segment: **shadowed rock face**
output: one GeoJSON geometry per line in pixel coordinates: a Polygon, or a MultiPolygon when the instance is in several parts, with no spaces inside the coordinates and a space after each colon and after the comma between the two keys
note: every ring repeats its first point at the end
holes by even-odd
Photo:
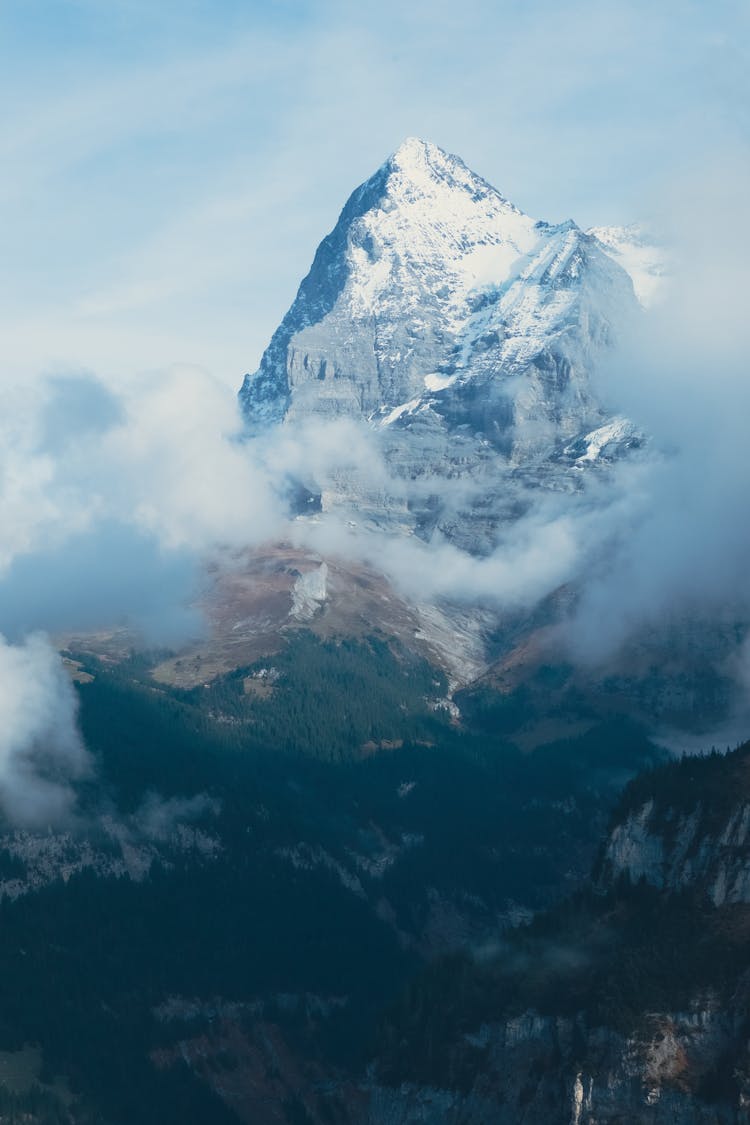
{"type": "MultiPolygon", "coordinates": [[[[737,1125],[748,1121],[750,1112],[748,928],[749,924],[750,743],[732,753],[672,762],[639,777],[624,793],[593,876],[600,920],[607,919],[598,948],[594,939],[596,910],[580,925],[586,909],[579,897],[572,910],[557,915],[558,929],[547,928],[530,961],[537,973],[548,949],[556,985],[545,992],[545,1012],[531,1008],[509,1017],[472,1019],[465,999],[462,1017],[436,1083],[414,1080],[372,1086],[367,1125],[392,1125],[416,1121],[453,1125],[463,1122],[539,1125],[737,1125]],[[610,965],[595,988],[602,1001],[595,1014],[564,1000],[566,973],[595,978],[601,958],[610,965]],[[623,1023],[615,983],[619,973],[629,981],[627,995],[635,1012],[623,1023]],[[582,959],[574,969],[573,947],[582,959]],[[575,933],[578,947],[565,944],[575,933]]],[[[423,1026],[410,1026],[410,1043],[421,1043],[436,1027],[427,1017],[423,1026]]],[[[507,949],[498,955],[496,970],[510,956],[507,949]]],[[[472,994],[464,979],[462,997],[472,994]]]]}
{"type": "MultiPolygon", "coordinates": [[[[480,552],[492,546],[496,524],[513,517],[516,502],[507,496],[523,485],[578,488],[581,468],[619,454],[638,440],[634,428],[622,420],[615,441],[607,430],[599,440],[590,436],[613,424],[591,389],[591,373],[625,321],[639,310],[630,276],[614,260],[603,238],[584,233],[571,221],[551,226],[523,214],[457,158],[426,142],[410,139],[350,197],[334,230],[324,239],[290,309],[274,335],[256,374],[246,376],[239,398],[251,433],[273,424],[345,417],[366,422],[378,435],[383,457],[404,494],[397,520],[423,536],[438,530],[465,548],[480,552]],[[462,481],[461,499],[441,501],[410,482],[462,481]],[[478,510],[472,492],[483,496],[478,510]]],[[[394,519],[368,492],[367,481],[343,474],[327,502],[370,513],[380,523],[394,519]]]]}

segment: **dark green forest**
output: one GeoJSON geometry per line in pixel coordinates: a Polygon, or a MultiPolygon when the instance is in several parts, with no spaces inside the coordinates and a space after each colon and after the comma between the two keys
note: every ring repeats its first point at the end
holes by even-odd
{"type": "MultiPolygon", "coordinates": [[[[688,1011],[696,994],[712,996],[712,1002],[750,1013],[750,909],[744,902],[714,906],[700,883],[681,890],[661,889],[621,876],[614,885],[598,884],[601,856],[588,882],[574,893],[535,915],[529,923],[506,932],[492,956],[478,960],[465,952],[437,959],[408,982],[398,1000],[380,1019],[377,1052],[383,1078],[390,1083],[412,1081],[470,1089],[482,1070],[481,1050],[466,1046],[466,1036],[486,1023],[496,1023],[529,1011],[577,1020],[581,1043],[577,1067],[596,1066],[586,1055],[587,1030],[605,1027],[626,1036],[644,1031],[651,1012],[688,1011]]],[[[611,816],[611,825],[622,823],[629,814],[651,801],[656,811],[654,825],[669,839],[681,812],[699,814],[696,842],[725,824],[728,816],[750,792],[750,746],[749,742],[730,752],[675,759],[639,773],[626,787],[611,816]]],[[[705,1077],[699,1093],[710,1102],[717,1098],[736,1105],[739,1089],[731,1060],[705,1077]]],[[[750,1032],[749,1014],[737,1041],[750,1032]]]]}
{"type": "MultiPolygon", "coordinates": [[[[445,681],[428,664],[380,641],[321,642],[303,633],[276,659],[269,692],[248,691],[264,665],[245,667],[208,686],[185,692],[155,683],[149,672],[158,655],[111,664],[82,653],[71,654],[94,679],[79,686],[81,729],[97,768],[80,790],[78,820],[68,833],[106,852],[115,847],[102,828],[102,813],[123,821],[136,839],[146,800],[201,802],[189,823],[220,843],[212,855],[163,843],[145,878],[106,877],[87,869],[0,904],[0,1051],[40,1046],[44,1073],[26,1094],[11,1096],[38,1121],[101,1121],[111,1125],[219,1122],[237,1119],[188,1065],[154,1066],[152,1054],[179,1034],[153,1014],[171,995],[273,1007],[279,994],[335,996],[344,1000],[311,1031],[305,1022],[285,1017],[286,1037],[337,1074],[359,1074],[374,1050],[381,1050],[387,1065],[425,1074],[440,1063],[439,1049],[431,1046],[426,1059],[402,1049],[403,1034],[415,1046],[424,1038],[414,1030],[427,1019],[430,1043],[445,1045],[475,1010],[466,990],[497,1013],[514,1004],[523,985],[494,968],[488,982],[460,952],[424,971],[435,954],[426,939],[437,901],[459,914],[470,936],[494,934],[509,902],[530,912],[558,900],[584,879],[623,779],[659,757],[642,732],[624,721],[602,724],[580,737],[523,753],[489,724],[456,724],[429,702],[445,692],[445,681]],[[60,1100],[54,1077],[62,1076],[72,1098],[60,1100]]],[[[19,875],[19,860],[0,848],[0,871],[19,875]]],[[[531,926],[515,942],[543,940],[531,926]]],[[[180,1034],[211,1034],[199,1021],[180,1034]]]]}

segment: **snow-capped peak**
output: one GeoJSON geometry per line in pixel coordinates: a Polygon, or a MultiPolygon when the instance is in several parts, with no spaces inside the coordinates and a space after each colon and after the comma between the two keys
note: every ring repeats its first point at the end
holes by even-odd
{"type": "Polygon", "coordinates": [[[507,201],[499,192],[468,168],[463,161],[427,141],[409,137],[352,199],[366,199],[371,203],[348,228],[346,257],[349,265],[348,302],[354,316],[370,316],[376,307],[382,312],[384,299],[391,306],[395,297],[408,305],[437,300],[446,310],[455,309],[457,316],[468,292],[488,284],[502,284],[507,280],[514,265],[545,237],[538,224],[507,201]]]}
{"type": "Polygon", "coordinates": [[[392,155],[388,162],[393,168],[398,168],[407,174],[416,170],[422,171],[426,165],[447,164],[447,154],[434,143],[415,137],[407,137],[392,155]]]}
{"type": "Polygon", "coordinates": [[[602,418],[587,381],[594,354],[611,338],[617,312],[635,301],[631,284],[603,242],[583,233],[572,221],[552,226],[525,215],[458,158],[427,141],[409,137],[348,200],[333,231],[323,241],[291,307],[263,357],[257,375],[247,378],[241,396],[251,426],[318,416],[360,418],[390,432],[414,424],[465,427],[519,457],[594,427],[602,418]]]}
{"type": "Polygon", "coordinates": [[[475,173],[457,156],[447,152],[435,144],[415,137],[409,137],[396,150],[384,166],[395,180],[421,190],[427,195],[433,195],[437,185],[468,192],[477,199],[489,196],[509,210],[520,215],[519,210],[499,193],[496,189],[475,173]]]}

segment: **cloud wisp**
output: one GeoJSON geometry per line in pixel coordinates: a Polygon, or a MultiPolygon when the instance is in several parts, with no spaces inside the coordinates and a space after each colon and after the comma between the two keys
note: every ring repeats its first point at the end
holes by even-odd
{"type": "Polygon", "coordinates": [[[57,652],[44,636],[32,635],[19,645],[10,645],[0,636],[0,805],[5,816],[14,823],[29,827],[43,827],[66,820],[73,811],[75,799],[72,783],[89,775],[91,763],[79,735],[76,723],[77,700],[71,681],[62,666],[57,652]]]}
{"type": "Polygon", "coordinates": [[[588,576],[571,636],[580,655],[604,659],[634,632],[675,615],[746,618],[750,612],[748,489],[750,470],[746,433],[750,407],[750,332],[746,312],[746,295],[750,277],[750,240],[745,219],[746,184],[750,183],[750,154],[717,156],[711,174],[683,178],[671,201],[670,220],[674,250],[674,274],[664,301],[645,318],[631,340],[614,356],[609,380],[617,406],[650,432],[653,448],[662,452],[624,483],[629,500],[612,521],[613,546],[603,571],[588,576]]]}
{"type": "Polygon", "coordinates": [[[10,820],[28,826],[62,821],[74,811],[73,783],[85,775],[89,764],[77,731],[75,693],[53,645],[38,632],[90,631],[125,624],[148,645],[176,644],[203,631],[203,622],[192,606],[207,555],[224,547],[252,546],[273,537],[284,523],[283,509],[267,473],[238,441],[240,422],[233,393],[197,369],[173,369],[154,382],[133,383],[126,392],[115,393],[91,375],[50,379],[8,397],[0,428],[0,742],[0,806],[10,820]]]}

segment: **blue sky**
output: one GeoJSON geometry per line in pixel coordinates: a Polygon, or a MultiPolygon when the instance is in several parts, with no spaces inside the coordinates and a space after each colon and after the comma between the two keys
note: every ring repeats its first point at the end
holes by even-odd
{"type": "Polygon", "coordinates": [[[684,175],[748,143],[749,10],[747,3],[522,0],[382,1],[378,5],[296,0],[259,3],[236,0],[0,0],[0,324],[5,382],[41,372],[90,370],[116,379],[177,363],[198,363],[234,387],[258,357],[349,192],[408,135],[422,135],[457,153],[530,214],[553,221],[572,216],[582,225],[626,221],[659,211],[684,175]]]}

